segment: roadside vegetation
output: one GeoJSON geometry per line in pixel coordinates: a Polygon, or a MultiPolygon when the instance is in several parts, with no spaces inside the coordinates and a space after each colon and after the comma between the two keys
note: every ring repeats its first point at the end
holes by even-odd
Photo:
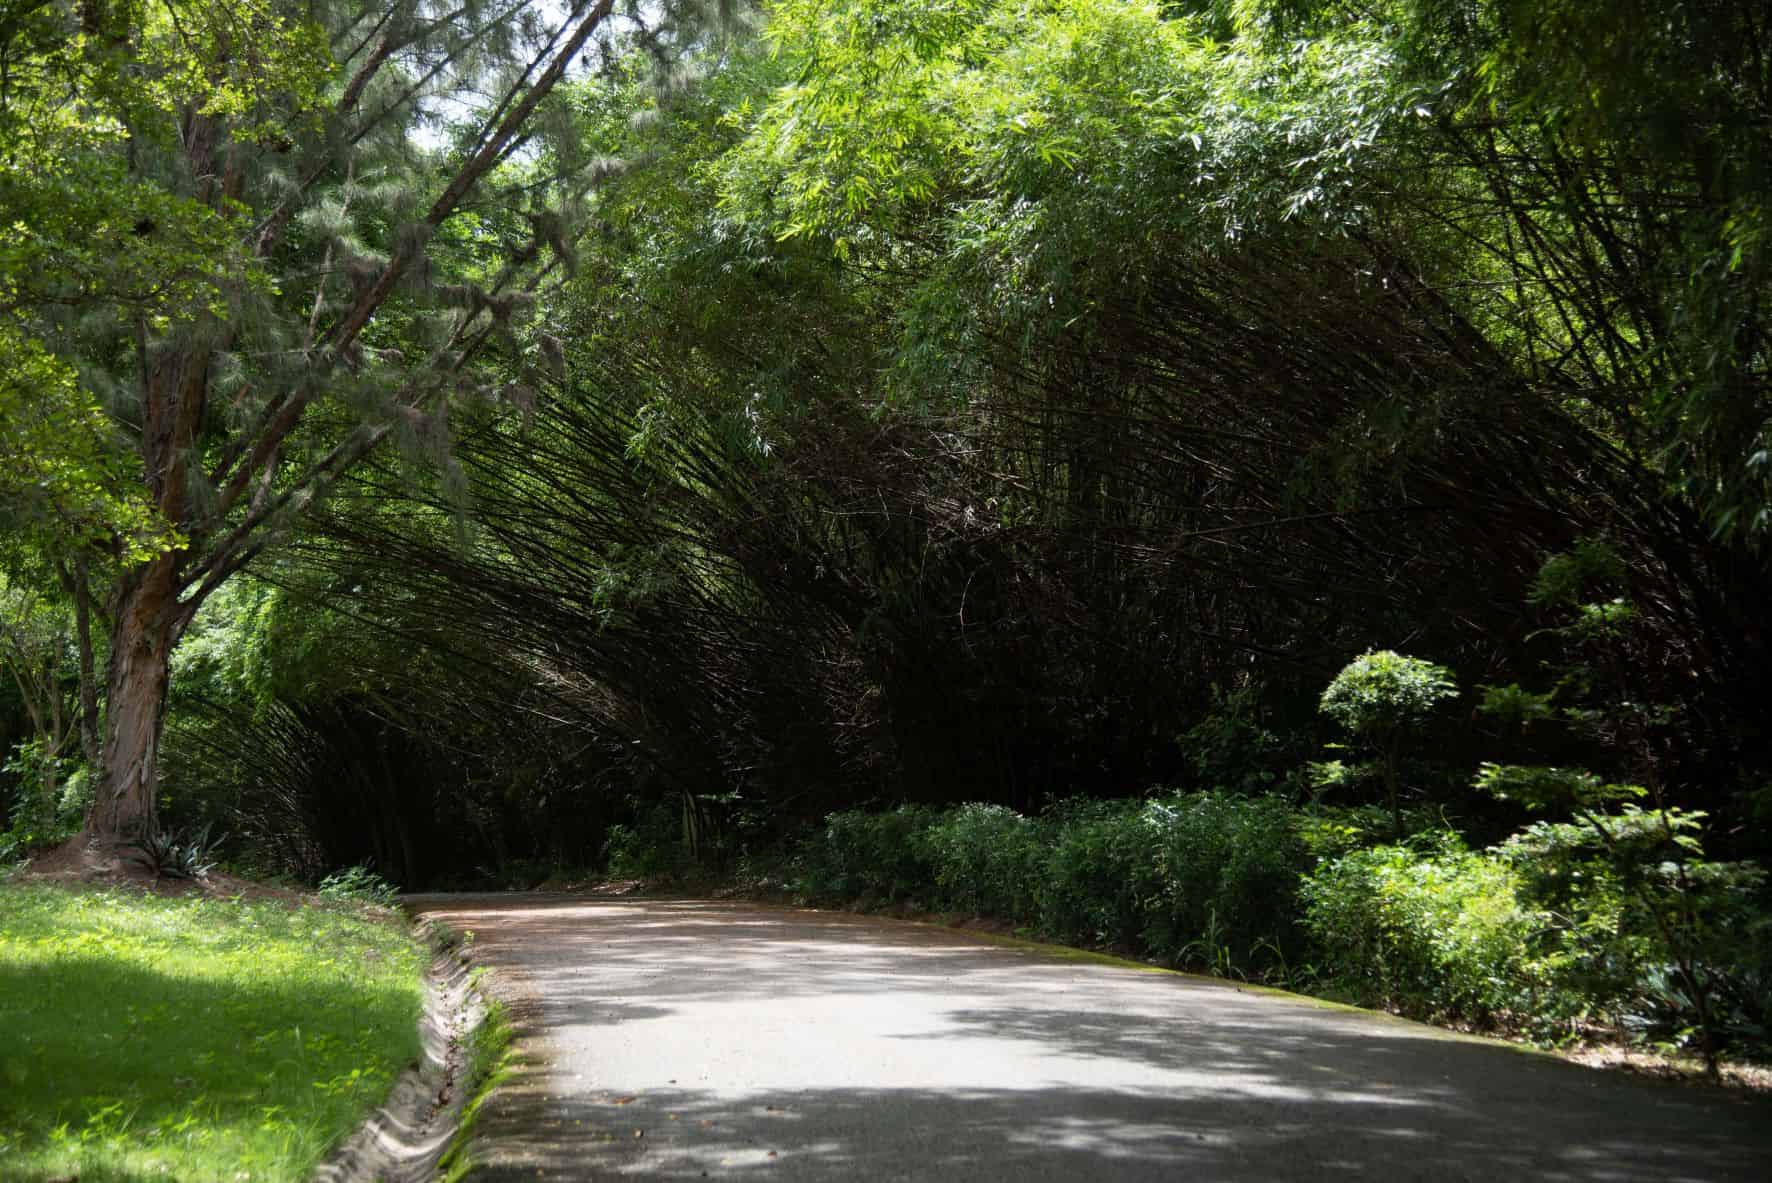
{"type": "Polygon", "coordinates": [[[1474,849],[1439,817],[1412,815],[1407,837],[1391,843],[1389,812],[1376,808],[1296,808],[1280,797],[1158,791],[1143,800],[1059,802],[1032,818],[989,804],[839,813],[799,848],[788,884],[809,902],[869,909],[894,906],[1008,921],[1023,935],[1127,953],[1162,964],[1283,987],[1462,1027],[1524,1036],[1550,1047],[1596,1040],[1636,1042],[1664,1052],[1726,1055],[1764,1062],[1772,1013],[1772,951],[1751,872],[1694,861],[1686,867],[1699,898],[1683,898],[1671,882],[1659,883],[1648,901],[1632,894],[1633,869],[1590,850],[1546,850],[1531,830],[1494,848],[1474,849]]]}
{"type": "MultiPolygon", "coordinates": [[[[1609,783],[1578,767],[1484,762],[1468,770],[1461,791],[1446,788],[1457,771],[1425,750],[1423,737],[1460,691],[1449,669],[1381,650],[1353,660],[1325,688],[1318,705],[1355,744],[1330,743],[1338,758],[1285,770],[1265,760],[1275,747],[1241,700],[1226,697],[1191,737],[1198,767],[1212,766],[1238,787],[1183,791],[1159,785],[1132,799],[1057,798],[1030,815],[990,802],[834,812],[772,859],[744,860],[737,879],[768,867],[775,884],[810,902],[866,909],[899,907],[1001,920],[1032,936],[1128,953],[1167,965],[1271,984],[1462,1027],[1520,1035],[1550,1047],[1604,1041],[1694,1057],[1714,1076],[1724,1057],[1762,1061],[1772,1053],[1772,937],[1765,870],[1756,861],[1708,858],[1706,817],[1639,785],[1609,783]],[[1401,806],[1403,781],[1438,788],[1435,803],[1401,806]],[[1364,781],[1382,788],[1367,805],[1333,801],[1364,781]]],[[[665,879],[708,871],[671,818],[655,815],[650,831],[616,827],[608,848],[610,874],[665,879]]],[[[1475,713],[1553,719],[1555,695],[1489,685],[1475,713]]],[[[1600,710],[1575,716],[1580,727],[1595,727],[1600,710]]]]}
{"type": "Polygon", "coordinates": [[[1600,1029],[1718,1059],[1765,1044],[1772,804],[1772,8],[1762,0],[668,0],[644,3],[26,0],[0,22],[0,861],[154,847],[174,870],[216,865],[347,895],[561,881],[579,868],[721,876],[766,853],[802,849],[807,889],[822,898],[912,899],[984,911],[1041,931],[1556,1041],[1600,1029]]]}
{"type": "Polygon", "coordinates": [[[494,997],[488,997],[486,1012],[471,1034],[461,1084],[469,1095],[457,1128],[437,1165],[442,1183],[458,1183],[468,1177],[474,1166],[473,1141],[480,1113],[495,1089],[510,1077],[515,1066],[515,1030],[507,1004],[494,997]]]}
{"type": "Polygon", "coordinates": [[[88,890],[13,882],[0,888],[0,1175],[23,1183],[74,1178],[95,1183],[160,1178],[271,1181],[306,1180],[331,1147],[355,1128],[417,1054],[423,959],[402,922],[352,906],[324,907],[88,890]]]}

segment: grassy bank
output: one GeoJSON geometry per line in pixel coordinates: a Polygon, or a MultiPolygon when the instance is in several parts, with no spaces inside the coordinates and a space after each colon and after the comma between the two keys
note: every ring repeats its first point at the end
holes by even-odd
{"type": "Polygon", "coordinates": [[[396,1074],[417,1056],[423,959],[403,928],[358,911],[13,885],[0,887],[0,1177],[23,1182],[76,1176],[84,1183],[168,1178],[236,1181],[299,1180],[385,1095],[396,1074]]]}

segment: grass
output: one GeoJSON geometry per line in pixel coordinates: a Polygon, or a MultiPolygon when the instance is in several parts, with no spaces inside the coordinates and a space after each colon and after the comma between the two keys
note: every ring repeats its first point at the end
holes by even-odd
{"type": "Polygon", "coordinates": [[[424,958],[402,927],[359,911],[9,885],[0,887],[0,1177],[21,1183],[76,1177],[84,1183],[177,1179],[239,1183],[306,1179],[327,1153],[388,1091],[396,1074],[417,1056],[424,958]]]}
{"type": "Polygon", "coordinates": [[[464,1076],[470,1099],[464,1108],[456,1131],[438,1166],[442,1183],[459,1183],[474,1166],[471,1150],[473,1136],[481,1110],[496,1087],[511,1075],[514,1065],[514,1032],[508,1009],[502,1001],[490,999],[484,1016],[470,1037],[464,1076]]]}

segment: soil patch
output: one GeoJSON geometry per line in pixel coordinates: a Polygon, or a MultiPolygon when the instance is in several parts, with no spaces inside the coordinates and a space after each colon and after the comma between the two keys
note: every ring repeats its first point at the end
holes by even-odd
{"type": "Polygon", "coordinates": [[[220,899],[275,900],[294,905],[313,902],[311,893],[262,883],[213,870],[196,880],[163,877],[137,863],[126,849],[104,848],[78,837],[32,857],[17,874],[24,882],[44,882],[100,888],[113,887],[143,891],[166,897],[201,896],[220,899]]]}

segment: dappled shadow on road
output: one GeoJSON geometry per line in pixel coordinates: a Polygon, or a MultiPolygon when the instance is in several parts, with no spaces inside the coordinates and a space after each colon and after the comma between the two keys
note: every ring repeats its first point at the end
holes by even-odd
{"type": "MultiPolygon", "coordinates": [[[[903,924],[796,909],[762,912],[750,905],[669,901],[588,901],[579,897],[514,895],[466,897],[437,912],[456,927],[474,931],[481,952],[523,946],[526,976],[560,971],[576,976],[593,956],[600,973],[651,972],[668,962],[670,974],[648,982],[647,1000],[662,1003],[674,997],[701,999],[729,984],[773,996],[850,990],[873,993],[888,974],[896,989],[939,988],[955,974],[1002,969],[1004,951],[934,926],[903,924]]],[[[621,993],[604,977],[596,988],[603,997],[621,993]]],[[[446,897],[417,897],[423,906],[446,897]]]]}
{"type": "Polygon", "coordinates": [[[1589,1129],[1582,1114],[1544,1114],[1564,1135],[1545,1138],[1543,1120],[1506,1122],[1441,1098],[1356,1099],[1326,1088],[1285,1102],[1233,1088],[1182,1096],[1048,1087],[1011,1090],[825,1089],[739,1095],[685,1089],[550,1099],[536,1092],[515,1096],[484,1129],[497,1145],[497,1161],[474,1175],[476,1179],[640,1177],[662,1179],[767,1175],[794,1180],[902,1179],[1103,1180],[1193,1179],[1670,1180],[1765,1179],[1766,1154],[1682,1127],[1676,1118],[1651,1129],[1589,1129]]]}
{"type": "Polygon", "coordinates": [[[450,900],[446,919],[477,932],[476,948],[489,964],[514,966],[534,1000],[526,1046],[544,1056],[502,1093],[483,1121],[496,1162],[480,1178],[690,1178],[772,1174],[785,1179],[1536,1178],[1559,1180],[1765,1179],[1772,1156],[1772,1106],[1624,1078],[1395,1020],[1192,978],[1065,961],[935,928],[793,910],[717,904],[543,900],[538,908],[450,900]]]}

